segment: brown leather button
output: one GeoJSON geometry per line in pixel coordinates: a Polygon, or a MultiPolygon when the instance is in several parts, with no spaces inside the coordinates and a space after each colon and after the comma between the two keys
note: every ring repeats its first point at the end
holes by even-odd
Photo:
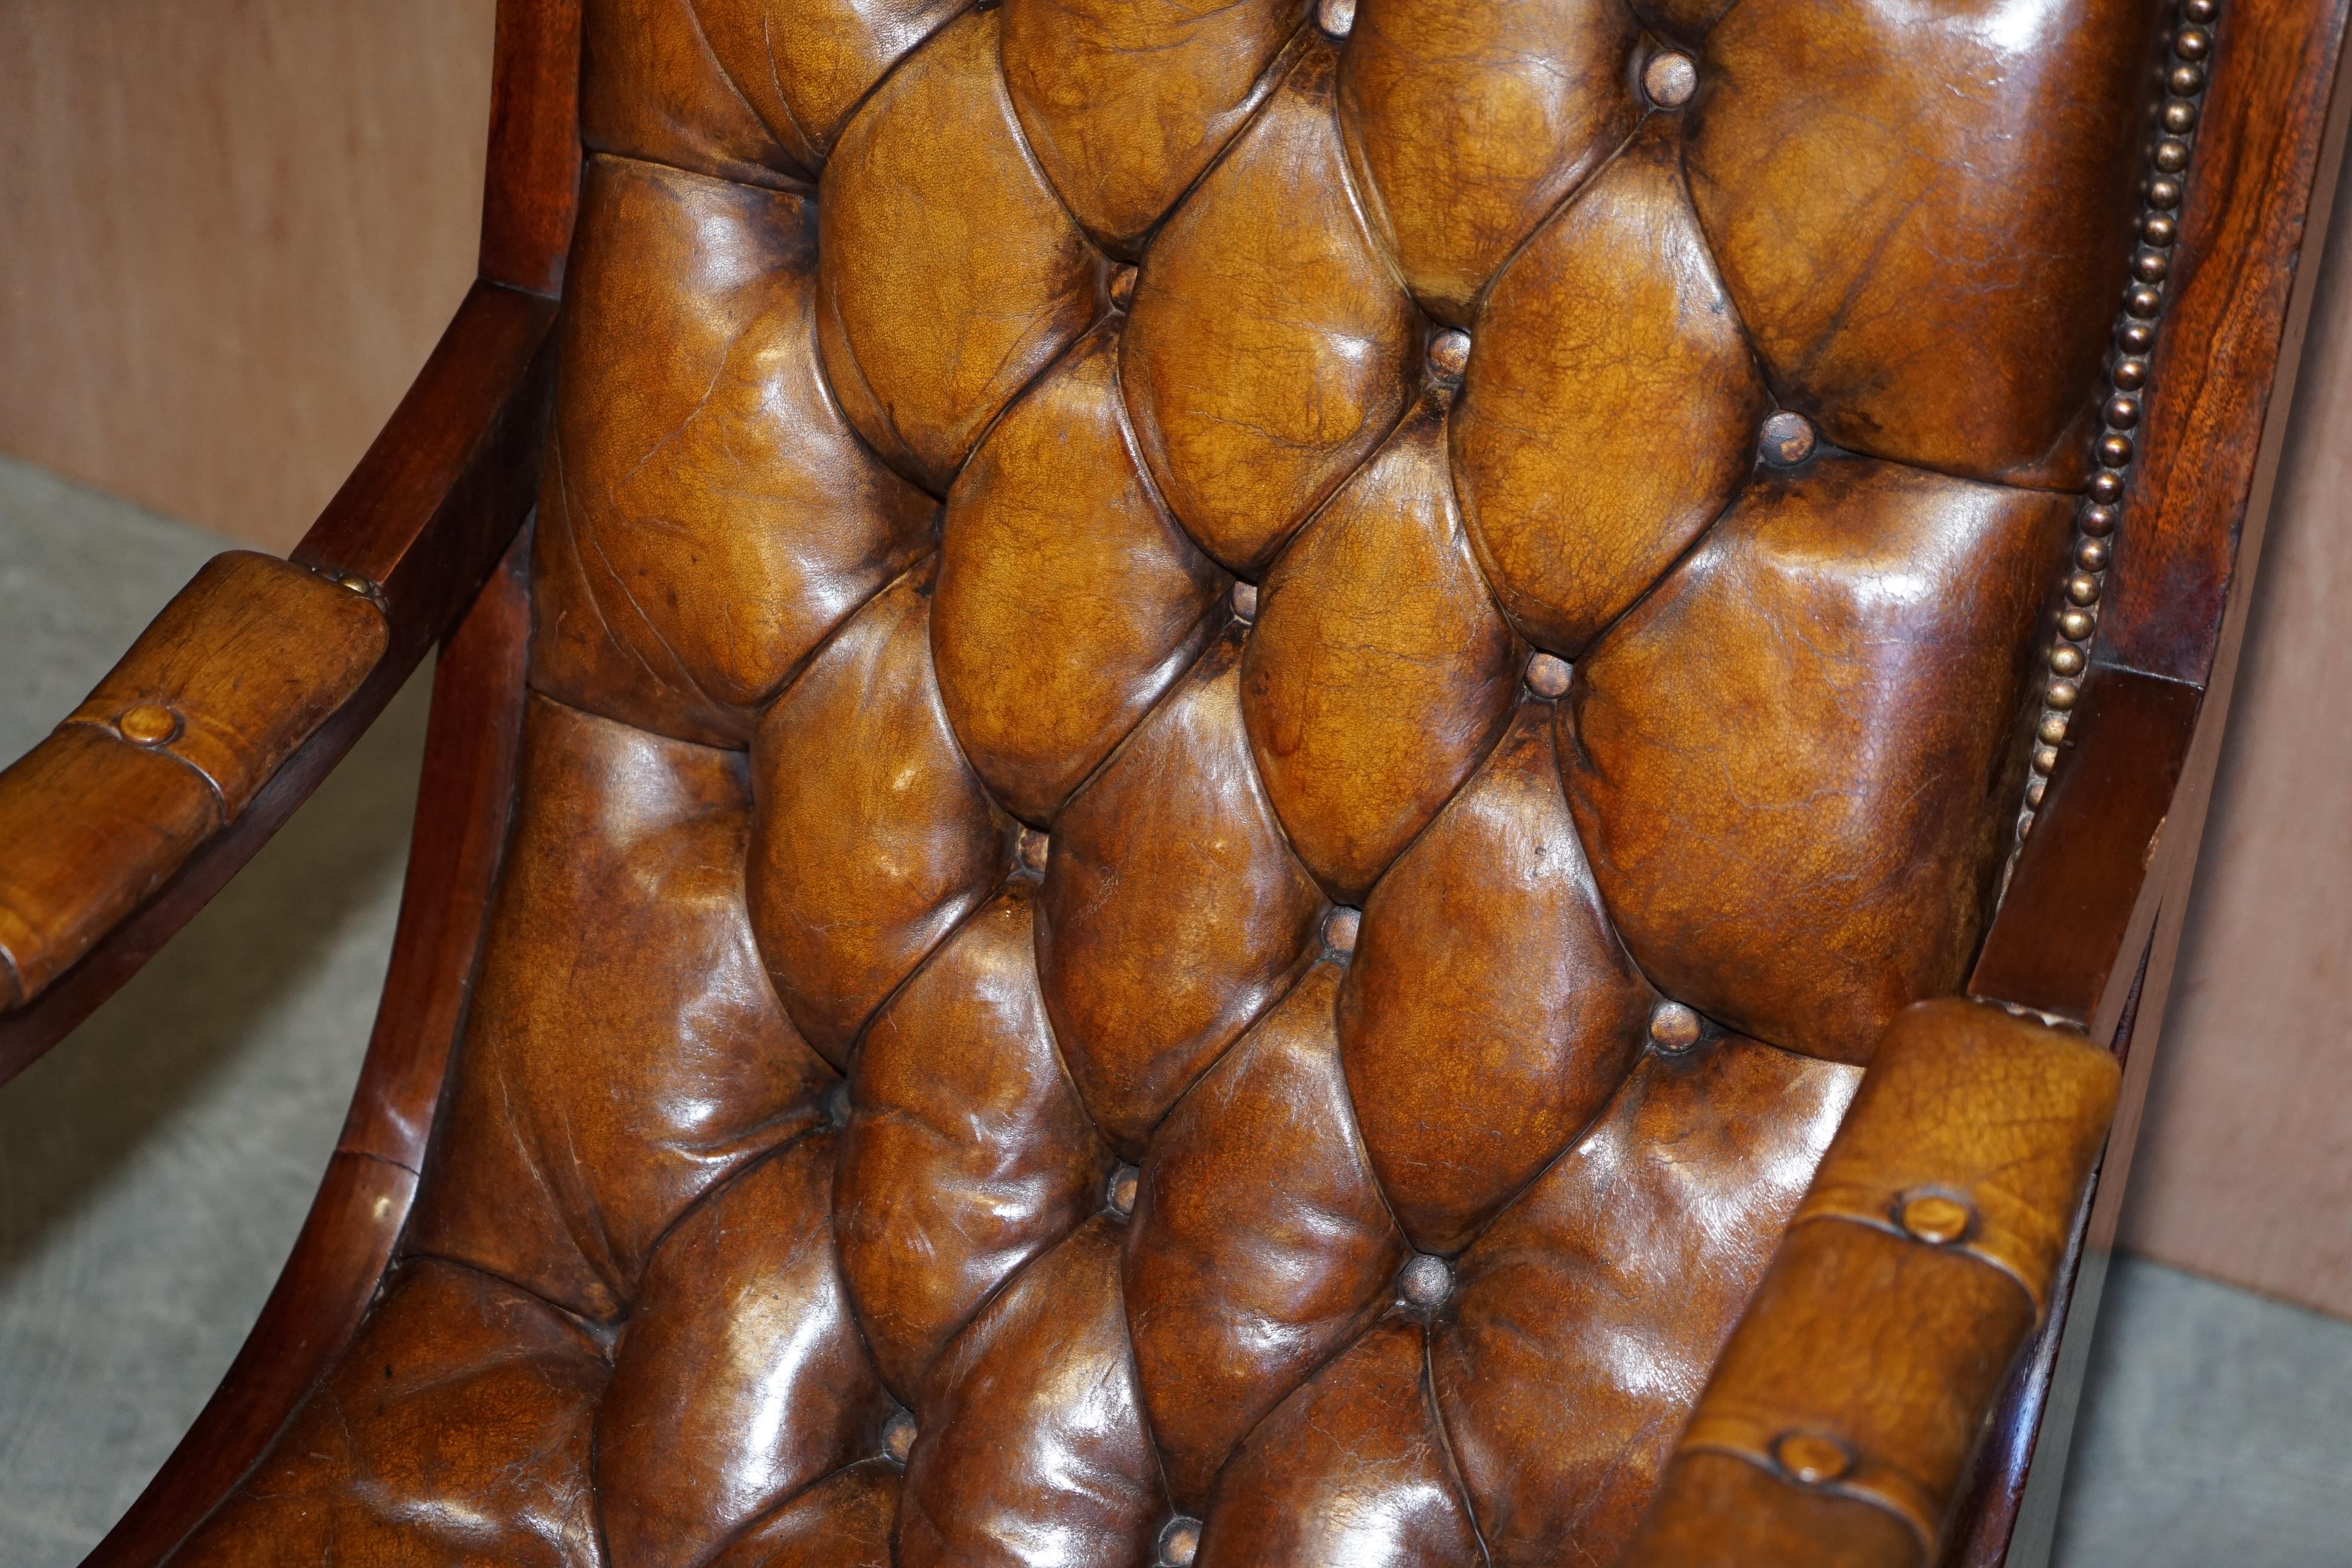
{"type": "Polygon", "coordinates": [[[117,722],[118,731],[125,740],[142,746],[159,746],[173,739],[180,731],[180,719],[173,710],[160,704],[148,703],[134,706],[121,714],[117,722]]]}
{"type": "Polygon", "coordinates": [[[836,1080],[825,1090],[821,1102],[822,1109],[828,1122],[836,1129],[847,1125],[851,1110],[851,1098],[848,1081],[845,1079],[836,1080]]]}
{"type": "Polygon", "coordinates": [[[1258,609],[1259,590],[1255,584],[1236,581],[1232,591],[1232,605],[1234,615],[1242,620],[1254,622],[1258,609]]]}
{"type": "Polygon", "coordinates": [[[1829,1437],[1808,1433],[1788,1433],[1780,1436],[1774,1445],[1774,1458],[1790,1478],[1807,1486],[1821,1486],[1836,1480],[1849,1473],[1853,1460],[1843,1445],[1829,1437]]]}
{"type": "Polygon", "coordinates": [[[899,1464],[905,1464],[918,1434],[918,1423],[913,1415],[904,1409],[894,1413],[885,1424],[881,1440],[881,1453],[884,1458],[899,1464]]]}
{"type": "Polygon", "coordinates": [[[1022,864],[1029,869],[1042,872],[1047,863],[1051,843],[1047,835],[1032,828],[1024,827],[1019,834],[1017,852],[1022,864]]]}
{"type": "Polygon", "coordinates": [[[1903,1229],[1915,1239],[1935,1246],[1947,1246],[1964,1237],[1974,1217],[1970,1207],[1961,1200],[1945,1194],[1927,1193],[1913,1195],[1903,1202],[1896,1216],[1903,1229]]]}
{"type": "Polygon", "coordinates": [[[1652,103],[1663,109],[1678,109],[1688,103],[1696,93],[1698,83],[1696,68],[1688,55],[1668,49],[1653,56],[1644,65],[1642,79],[1643,91],[1652,103]]]}
{"type": "Polygon", "coordinates": [[[1160,1537],[1158,1563],[1165,1568],[1187,1568],[1194,1562],[1199,1547],[1202,1528],[1199,1521],[1180,1515],[1170,1521],[1163,1529],[1160,1537]]]}
{"type": "Polygon", "coordinates": [[[1526,679],[1529,689],[1538,696],[1549,700],[1557,699],[1566,693],[1570,683],[1572,672],[1569,664],[1554,656],[1538,652],[1532,656],[1527,668],[1526,679]]]}
{"type": "Polygon", "coordinates": [[[1687,1050],[1696,1044],[1702,1033],[1702,1022],[1698,1014],[1686,1005],[1672,1001],[1662,1001],[1652,1009],[1647,1030],[1653,1044],[1662,1051],[1675,1055],[1687,1050]]]}
{"type": "Polygon", "coordinates": [[[1400,1296],[1410,1306],[1423,1310],[1433,1309],[1444,1301],[1453,1289],[1453,1270],[1444,1259],[1430,1254],[1417,1254],[1404,1265],[1398,1277],[1400,1296]]]}
{"type": "Polygon", "coordinates": [[[1354,908],[1342,906],[1334,909],[1326,918],[1323,931],[1324,944],[1332,952],[1344,955],[1353,952],[1360,929],[1361,912],[1354,908]]]}
{"type": "Polygon", "coordinates": [[[1351,30],[1355,17],[1357,0],[1319,0],[1317,9],[1317,25],[1329,37],[1336,39],[1346,37],[1351,30]]]}
{"type": "Polygon", "coordinates": [[[1762,423],[1759,433],[1759,448],[1765,461],[1777,466],[1791,467],[1803,462],[1811,455],[1817,443],[1816,432],[1811,422],[1800,415],[1783,409],[1769,415],[1762,423]]]}
{"type": "Polygon", "coordinates": [[[1138,268],[1131,265],[1121,265],[1115,268],[1111,277],[1108,289],[1110,300],[1115,307],[1125,309],[1131,300],[1138,274],[1138,268]]]}
{"type": "Polygon", "coordinates": [[[1471,338],[1467,332],[1457,329],[1446,329],[1436,333],[1430,342],[1427,353],[1430,368],[1437,377],[1448,380],[1458,379],[1465,372],[1471,347],[1471,338]]]}
{"type": "Polygon", "coordinates": [[[1117,1218],[1125,1219],[1132,1215],[1139,1189],[1139,1168],[1131,1164],[1122,1164],[1114,1170],[1106,1184],[1105,1203],[1107,1210],[1117,1218]]]}

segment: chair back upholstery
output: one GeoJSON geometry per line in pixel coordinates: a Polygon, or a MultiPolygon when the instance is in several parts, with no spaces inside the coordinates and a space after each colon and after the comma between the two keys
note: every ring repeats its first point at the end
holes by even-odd
{"type": "Polygon", "coordinates": [[[281,1445],[308,1468],[237,1497],[190,1560],[262,1563],[260,1542],[362,1561],[704,1564],[1546,1564],[1615,1559],[1887,1025],[1910,1002],[1956,993],[1987,922],[2035,763],[2095,623],[2066,574],[2096,586],[2145,360],[2110,342],[2118,303],[2171,241],[2163,193],[2137,189],[2162,16],[2133,0],[590,0],[583,118],[591,156],[565,291],[556,407],[532,548],[533,635],[520,805],[478,985],[403,1265],[350,1360],[281,1445]]]}

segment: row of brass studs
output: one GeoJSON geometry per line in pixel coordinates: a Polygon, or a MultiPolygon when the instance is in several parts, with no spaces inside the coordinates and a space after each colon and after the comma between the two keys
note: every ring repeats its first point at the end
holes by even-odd
{"type": "Polygon", "coordinates": [[[2055,638],[2046,656],[2049,672],[2024,799],[2016,827],[2019,844],[2029,835],[2066,736],[2096,625],[2128,469],[2136,456],[2135,440],[2175,240],[2200,98],[2206,86],[2220,0],[2181,0],[2182,24],[2173,33],[2157,136],[2151,146],[2138,237],[2116,335],[2116,351],[2095,455],[2098,466],[2079,511],[2055,638]]]}

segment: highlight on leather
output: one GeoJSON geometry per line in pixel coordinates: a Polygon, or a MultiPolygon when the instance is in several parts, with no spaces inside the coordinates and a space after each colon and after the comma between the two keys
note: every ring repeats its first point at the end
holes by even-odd
{"type": "Polygon", "coordinates": [[[175,874],[211,836],[236,820],[289,757],[355,693],[387,648],[388,623],[367,595],[273,556],[230,551],[206,563],[51,736],[0,775],[0,1009],[32,1001],[175,874]]]}
{"type": "Polygon", "coordinates": [[[1544,1568],[1561,1561],[1703,1561],[1717,1538],[1872,1564],[1925,1550],[1988,1398],[2036,1317],[2105,1112],[2086,1047],[1949,999],[1989,916],[2035,697],[2033,665],[2126,247],[2148,14],[2114,0],[1832,8],[1811,0],[591,0],[583,102],[590,145],[534,561],[532,683],[517,825],[404,1264],[359,1343],[191,1559],[243,1565],[331,1538],[390,1568],[488,1560],[612,1568],[1066,1562],[1111,1568],[1544,1568]],[[1689,71],[1643,86],[1669,38],[1689,71]]]}

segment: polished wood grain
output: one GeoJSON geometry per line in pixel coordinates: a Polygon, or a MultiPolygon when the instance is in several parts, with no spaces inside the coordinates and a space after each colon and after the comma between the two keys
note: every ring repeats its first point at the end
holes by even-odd
{"type": "Polygon", "coordinates": [[[2038,1013],[2106,1038],[2112,1031],[2096,1029],[2103,1008],[2118,1008],[2129,976],[2156,911],[2150,877],[2199,713],[2201,694],[2195,686],[2126,669],[2103,668],[2087,679],[2045,802],[2019,856],[2001,907],[1969,982],[1970,994],[2038,1013]]]}
{"type": "Polygon", "coordinates": [[[382,1004],[348,1121],[286,1268],[218,1390],[146,1490],[85,1562],[85,1568],[142,1568],[164,1559],[262,1453],[309,1388],[337,1360],[372,1300],[409,1209],[442,1080],[463,1015],[513,801],[530,615],[521,566],[528,546],[520,541],[447,643],[434,673],[433,702],[401,912],[382,1004]]]}
{"type": "Polygon", "coordinates": [[[2124,500],[2126,522],[2100,624],[2101,658],[2202,686],[2213,679],[2232,584],[2247,580],[2268,508],[2286,420],[2271,416],[2290,404],[2311,300],[2309,267],[2300,267],[2307,222],[2315,215],[2323,236],[2340,139],[2316,133],[2342,111],[2336,94],[2344,0],[2305,5],[2252,0],[2227,10],[2217,30],[2220,62],[2205,99],[2181,222],[2179,254],[2190,258],[2168,300],[2151,367],[2140,453],[2124,500]]]}
{"type": "MultiPolygon", "coordinates": [[[[258,547],[283,552],[333,492],[398,399],[476,271],[495,0],[404,0],[399,5],[319,5],[310,0],[10,0],[0,15],[0,451],[258,547]]],[[[543,288],[544,275],[493,270],[507,282],[543,288]]],[[[543,222],[526,248],[546,255],[543,222]]]]}
{"type": "Polygon", "coordinates": [[[583,159],[578,127],[582,26],[578,5],[502,4],[498,8],[488,152],[482,208],[478,273],[483,279],[551,296],[561,293],[577,205],[583,159]]]}

